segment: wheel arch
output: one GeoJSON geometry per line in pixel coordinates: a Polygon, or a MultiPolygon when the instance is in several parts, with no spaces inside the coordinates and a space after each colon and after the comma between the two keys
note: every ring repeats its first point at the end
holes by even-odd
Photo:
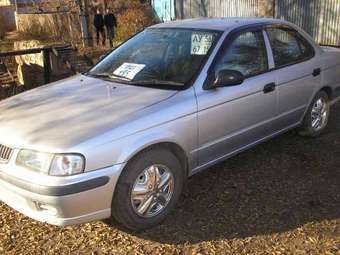
{"type": "Polygon", "coordinates": [[[328,96],[331,101],[333,98],[333,91],[331,87],[329,86],[325,86],[321,88],[317,93],[320,91],[324,91],[328,96]]]}
{"type": "Polygon", "coordinates": [[[160,141],[162,142],[158,142],[150,144],[135,151],[131,154],[129,156],[126,161],[126,165],[134,158],[141,153],[148,150],[151,150],[159,148],[164,148],[170,151],[179,161],[182,167],[185,172],[185,176],[188,177],[189,171],[189,159],[184,149],[177,143],[169,141],[160,141]]]}

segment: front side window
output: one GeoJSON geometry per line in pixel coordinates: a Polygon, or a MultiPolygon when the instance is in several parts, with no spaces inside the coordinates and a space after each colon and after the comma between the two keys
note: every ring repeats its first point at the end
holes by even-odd
{"type": "Polygon", "coordinates": [[[209,30],[176,29],[174,28],[151,28],[142,32],[126,42],[115,50],[102,61],[89,71],[87,75],[116,79],[123,83],[144,86],[151,86],[159,88],[164,88],[168,86],[180,89],[192,80],[205,62],[221,33],[209,30]]]}
{"type": "Polygon", "coordinates": [[[257,31],[255,32],[245,32],[238,35],[230,44],[217,63],[215,68],[215,72],[226,69],[235,70],[241,72],[245,77],[250,76],[262,73],[268,70],[268,64],[266,48],[264,41],[262,31],[257,31]]]}
{"type": "Polygon", "coordinates": [[[273,53],[274,61],[276,67],[281,67],[299,62],[310,58],[314,56],[314,51],[313,47],[309,44],[307,40],[305,39],[295,31],[290,29],[270,28],[266,30],[269,38],[273,53]]]}

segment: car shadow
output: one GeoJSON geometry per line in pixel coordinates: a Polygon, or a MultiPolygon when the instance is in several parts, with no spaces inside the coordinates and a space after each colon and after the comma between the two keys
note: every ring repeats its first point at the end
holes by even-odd
{"type": "Polygon", "coordinates": [[[340,105],[338,102],[332,110],[332,114],[327,131],[320,137],[314,139],[297,136],[295,130],[240,154],[189,179],[183,195],[175,210],[162,224],[152,229],[140,232],[134,232],[133,234],[144,239],[171,244],[181,244],[224,239],[241,238],[284,232],[294,229],[309,223],[340,218],[340,138],[340,116],[336,113],[340,112],[340,105]]]}

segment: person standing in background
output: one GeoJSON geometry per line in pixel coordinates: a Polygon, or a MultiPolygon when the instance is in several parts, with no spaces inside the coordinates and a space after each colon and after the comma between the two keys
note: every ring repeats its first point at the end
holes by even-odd
{"type": "Polygon", "coordinates": [[[97,47],[99,45],[100,37],[101,35],[102,39],[102,45],[105,46],[106,37],[105,35],[104,24],[104,20],[103,15],[100,8],[97,8],[96,13],[94,16],[94,22],[93,22],[96,32],[97,47]]]}
{"type": "Polygon", "coordinates": [[[111,9],[108,8],[104,17],[104,23],[106,27],[107,35],[111,49],[113,46],[113,40],[115,36],[115,29],[117,26],[117,21],[115,16],[111,10],[111,9]]]}

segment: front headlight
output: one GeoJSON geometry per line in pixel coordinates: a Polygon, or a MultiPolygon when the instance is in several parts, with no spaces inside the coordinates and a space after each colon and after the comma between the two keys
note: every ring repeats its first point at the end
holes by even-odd
{"type": "Polygon", "coordinates": [[[21,166],[26,167],[32,170],[46,174],[48,174],[54,155],[53,154],[37,152],[38,151],[26,150],[20,150],[17,157],[16,163],[21,166]]]}
{"type": "Polygon", "coordinates": [[[20,150],[17,157],[16,164],[41,173],[56,176],[67,176],[76,174],[84,172],[85,161],[84,157],[80,155],[76,154],[55,154],[45,153],[29,150],[20,150]]]}

